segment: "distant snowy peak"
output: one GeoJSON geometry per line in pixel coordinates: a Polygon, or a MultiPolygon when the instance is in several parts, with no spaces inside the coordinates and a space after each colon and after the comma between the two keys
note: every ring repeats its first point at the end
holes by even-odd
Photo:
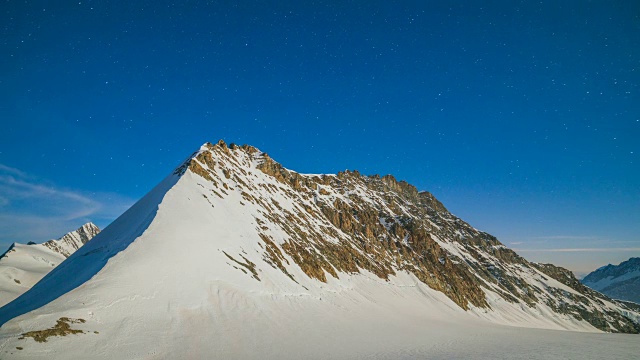
{"type": "Polygon", "coordinates": [[[53,252],[61,255],[67,258],[99,233],[100,229],[90,221],[77,229],[64,235],[58,239],[49,240],[43,243],[36,243],[32,241],[25,245],[23,244],[14,243],[0,256],[0,260],[10,255],[11,253],[16,252],[18,247],[22,248],[26,246],[35,248],[40,247],[46,248],[53,252]]]}
{"type": "Polygon", "coordinates": [[[596,290],[613,298],[640,303],[640,258],[635,257],[616,265],[610,264],[602,267],[589,274],[581,280],[584,284],[596,290]]]}
{"type": "Polygon", "coordinates": [[[59,239],[49,241],[39,244],[32,242],[25,244],[14,243],[9,248],[0,258],[0,306],[4,305],[28,290],[53,269],[100,232],[99,228],[92,223],[87,223],[76,230],[66,234],[59,239]]]}
{"type": "Polygon", "coordinates": [[[593,272],[587,275],[584,279],[590,282],[594,282],[599,280],[603,278],[609,277],[616,278],[629,273],[640,270],[640,257],[633,257],[617,265],[608,264],[608,265],[601,267],[593,272]]]}
{"type": "Polygon", "coordinates": [[[67,258],[85,244],[92,238],[100,232],[100,229],[93,223],[89,222],[76,230],[65,235],[57,240],[50,240],[41,245],[43,245],[51,250],[60,254],[67,258]]]}

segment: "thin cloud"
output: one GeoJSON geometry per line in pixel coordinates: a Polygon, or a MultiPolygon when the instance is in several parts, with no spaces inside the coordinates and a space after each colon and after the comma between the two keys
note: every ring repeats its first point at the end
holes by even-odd
{"type": "Polygon", "coordinates": [[[27,174],[23,172],[18,169],[1,164],[0,165],[0,173],[9,173],[23,178],[27,177],[27,174]]]}
{"type": "Polygon", "coordinates": [[[540,236],[534,237],[531,239],[544,240],[592,240],[598,238],[595,236],[585,236],[565,235],[554,235],[550,236],[540,236]]]}
{"type": "Polygon", "coordinates": [[[17,179],[12,176],[4,176],[0,175],[0,196],[6,200],[5,203],[24,203],[37,201],[39,207],[46,207],[47,204],[56,205],[60,208],[51,211],[66,221],[81,217],[90,215],[98,211],[101,205],[89,197],[74,191],[60,189],[50,186],[34,183],[21,179],[17,179]]]}
{"type": "Polygon", "coordinates": [[[74,229],[85,222],[92,221],[104,225],[108,224],[127,209],[135,201],[126,197],[112,193],[91,193],[70,189],[61,188],[48,182],[34,177],[20,170],[0,164],[0,244],[5,246],[10,242],[43,241],[56,237],[74,229]]]}

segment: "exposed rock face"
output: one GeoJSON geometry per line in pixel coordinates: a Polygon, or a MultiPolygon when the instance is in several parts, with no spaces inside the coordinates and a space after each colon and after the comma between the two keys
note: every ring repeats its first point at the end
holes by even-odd
{"type": "Polygon", "coordinates": [[[617,265],[608,265],[598,269],[586,276],[582,281],[584,284],[606,295],[616,299],[631,301],[640,304],[640,258],[632,258],[617,265]]]}
{"type": "MultiPolygon", "coordinates": [[[[584,287],[568,270],[549,265],[533,264],[506,247],[491,235],[477,230],[452,214],[429,192],[420,192],[413,186],[392,176],[365,176],[356,171],[346,171],[333,175],[303,175],[287,169],[253,146],[227,146],[222,140],[216,144],[207,144],[174,172],[181,175],[189,170],[213,186],[211,193],[225,200],[233,192],[241,193],[242,205],[250,203],[260,209],[255,219],[264,250],[263,259],[268,265],[279,270],[293,281],[298,282],[289,269],[298,266],[307,277],[324,282],[330,277],[338,278],[344,273],[370,272],[384,280],[400,272],[408,272],[430,287],[443,293],[463,309],[480,308],[491,310],[490,294],[496,295],[508,302],[535,309],[543,304],[559,314],[586,322],[603,331],[638,333],[640,327],[623,314],[628,308],[584,287]],[[256,168],[275,179],[279,185],[259,181],[250,175],[249,168],[256,168]],[[283,197],[296,204],[293,208],[284,208],[279,201],[283,197]],[[275,238],[273,233],[287,233],[284,238],[275,238]]],[[[243,271],[247,271],[259,281],[254,262],[224,253],[243,271]]]]}
{"type": "Polygon", "coordinates": [[[585,308],[575,304],[583,303],[587,303],[589,298],[596,299],[604,300],[601,294],[584,285],[567,269],[550,264],[545,264],[533,263],[539,270],[572,289],[576,290],[580,294],[572,293],[565,293],[563,296],[573,301],[571,303],[552,301],[547,301],[547,304],[558,313],[569,314],[577,318],[583,318],[599,329],[606,329],[608,325],[608,320],[612,318],[618,321],[620,332],[636,333],[640,330],[640,326],[633,322],[629,322],[627,317],[623,316],[627,309],[638,312],[637,308],[621,302],[616,302],[624,309],[622,313],[612,310],[605,310],[601,313],[585,311],[585,308]]]}

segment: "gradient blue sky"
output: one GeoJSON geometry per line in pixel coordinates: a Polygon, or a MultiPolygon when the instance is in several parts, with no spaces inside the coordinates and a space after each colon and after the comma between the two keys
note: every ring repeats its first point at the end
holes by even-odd
{"type": "Polygon", "coordinates": [[[420,1],[313,1],[235,2],[83,1],[5,1],[0,6],[0,247],[15,241],[47,241],[91,219],[103,228],[204,142],[220,140],[257,146],[287,167],[300,172],[329,173],[355,168],[366,174],[392,174],[436,195],[455,215],[492,234],[530,260],[550,261],[581,273],[640,254],[640,3],[635,1],[492,1],[474,2],[420,1]]]}

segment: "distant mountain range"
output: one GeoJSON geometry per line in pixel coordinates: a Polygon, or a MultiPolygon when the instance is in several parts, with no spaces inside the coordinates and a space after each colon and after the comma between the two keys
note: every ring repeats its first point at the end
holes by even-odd
{"type": "Polygon", "coordinates": [[[616,265],[609,264],[592,272],[582,279],[582,283],[612,298],[634,302],[640,305],[640,258],[635,257],[616,265]]]}
{"type": "MultiPolygon", "coordinates": [[[[449,212],[434,196],[392,176],[363,175],[353,170],[330,175],[302,174],[285,168],[265,153],[252,146],[228,146],[223,142],[204,144],[138,202],[21,296],[0,309],[0,355],[47,359],[210,358],[364,358],[379,350],[390,354],[388,358],[414,358],[416,354],[402,353],[405,344],[429,345],[429,354],[458,344],[469,351],[459,357],[470,358],[487,348],[509,354],[522,348],[500,334],[512,334],[527,345],[526,353],[544,358],[564,356],[561,349],[569,345],[574,358],[576,353],[575,333],[549,335],[557,345],[546,350],[518,327],[595,332],[638,333],[640,313],[583,285],[568,270],[549,264],[530,263],[489,234],[478,230],[449,212]],[[484,348],[472,346],[476,335],[483,339],[484,348]]],[[[615,358],[618,350],[633,354],[633,347],[589,348],[586,352],[592,357],[595,350],[615,358]]],[[[20,273],[9,278],[22,280],[20,273]]]]}
{"type": "Polygon", "coordinates": [[[92,223],[87,223],[76,230],[68,233],[56,240],[52,240],[39,244],[32,242],[25,244],[13,243],[5,253],[0,256],[0,306],[4,305],[28,290],[55,267],[99,233],[100,229],[92,223]]]}

